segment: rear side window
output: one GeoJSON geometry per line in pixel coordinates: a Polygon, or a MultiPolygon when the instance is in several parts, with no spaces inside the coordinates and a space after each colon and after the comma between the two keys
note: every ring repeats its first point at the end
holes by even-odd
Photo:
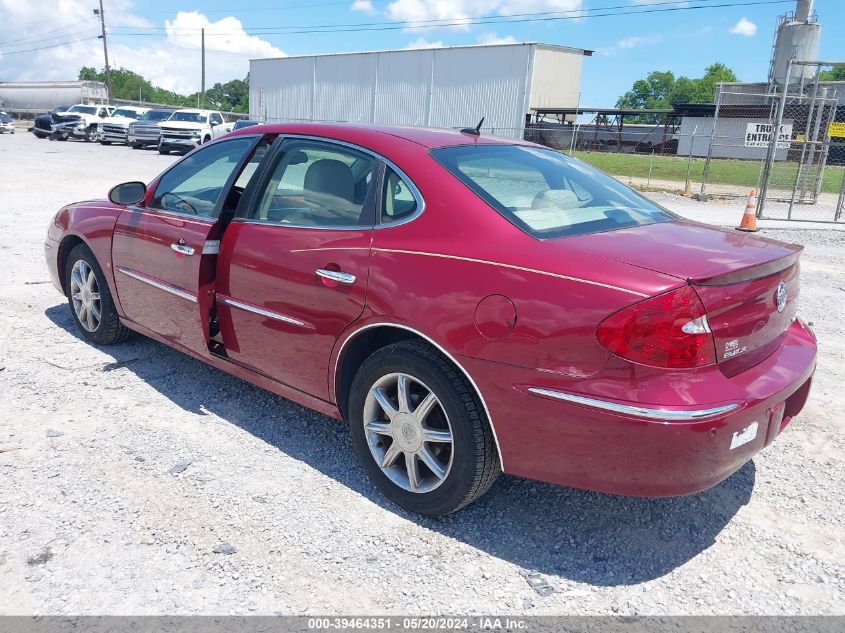
{"type": "Polygon", "coordinates": [[[603,173],[585,164],[552,150],[519,145],[476,145],[441,148],[431,151],[434,158],[498,212],[527,233],[541,239],[600,232],[676,219],[674,215],[603,173]]]}
{"type": "Polygon", "coordinates": [[[303,227],[346,227],[372,225],[372,207],[369,194],[376,161],[371,156],[347,147],[327,142],[291,139],[283,142],[269,170],[270,175],[251,219],[283,225],[303,227]]]}
{"type": "Polygon", "coordinates": [[[410,216],[418,210],[418,202],[408,183],[388,166],[385,171],[382,204],[381,223],[385,224],[394,222],[410,216]]]}

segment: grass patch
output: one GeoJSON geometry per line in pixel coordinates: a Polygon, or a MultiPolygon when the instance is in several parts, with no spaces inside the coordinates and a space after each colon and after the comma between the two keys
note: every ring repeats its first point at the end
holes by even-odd
{"type": "MultiPolygon", "coordinates": [[[[652,159],[651,155],[581,151],[577,151],[576,157],[614,176],[647,178],[649,174],[649,165],[652,159]]],[[[757,186],[762,162],[727,159],[712,159],[710,166],[708,183],[714,185],[730,185],[749,189],[757,186]]],[[[684,183],[687,175],[687,159],[683,157],[660,155],[654,155],[651,179],[684,183]]],[[[770,187],[781,189],[791,189],[796,177],[796,163],[776,162],[770,183],[770,187]]],[[[845,170],[839,166],[826,166],[821,191],[828,193],[838,193],[840,188],[845,170]]],[[[701,183],[706,159],[694,157],[691,162],[690,176],[692,184],[701,183]]]]}

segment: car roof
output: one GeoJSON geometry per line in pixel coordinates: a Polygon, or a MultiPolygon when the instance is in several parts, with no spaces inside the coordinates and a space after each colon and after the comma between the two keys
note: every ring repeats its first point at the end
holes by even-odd
{"type": "Polygon", "coordinates": [[[484,134],[476,136],[453,129],[389,125],[338,123],[293,123],[291,124],[268,124],[237,130],[236,134],[244,133],[249,134],[263,133],[278,134],[304,134],[327,137],[339,140],[357,141],[369,135],[385,140],[385,137],[395,137],[409,141],[430,149],[435,148],[460,145],[487,144],[535,145],[519,139],[498,137],[484,134]]]}

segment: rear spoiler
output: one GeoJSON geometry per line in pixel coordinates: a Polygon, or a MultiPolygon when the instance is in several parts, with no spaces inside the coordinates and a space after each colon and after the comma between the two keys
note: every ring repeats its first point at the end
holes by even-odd
{"type": "Polygon", "coordinates": [[[705,275],[687,280],[692,284],[706,286],[718,286],[756,279],[780,273],[794,265],[799,259],[804,247],[799,245],[790,245],[796,249],[793,253],[777,259],[737,270],[710,276],[705,275]]]}

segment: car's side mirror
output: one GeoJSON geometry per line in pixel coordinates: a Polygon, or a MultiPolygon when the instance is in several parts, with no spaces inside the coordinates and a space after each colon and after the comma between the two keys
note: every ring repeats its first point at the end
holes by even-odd
{"type": "Polygon", "coordinates": [[[145,198],[147,189],[145,183],[138,181],[130,181],[115,186],[109,192],[108,197],[111,202],[122,205],[133,205],[142,202],[145,198]]]}
{"type": "Polygon", "coordinates": [[[210,127],[215,127],[219,125],[219,122],[217,121],[212,121],[210,125],[212,126],[210,127]]]}

